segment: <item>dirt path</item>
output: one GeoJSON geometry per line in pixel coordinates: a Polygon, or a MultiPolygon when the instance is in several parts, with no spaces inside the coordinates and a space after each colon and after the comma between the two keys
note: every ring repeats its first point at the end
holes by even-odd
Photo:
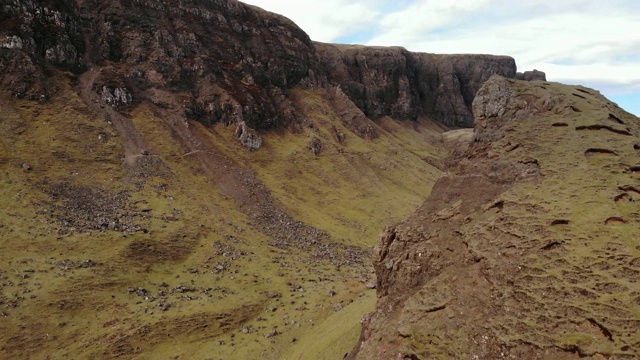
{"type": "Polygon", "coordinates": [[[100,96],[94,90],[94,84],[96,79],[102,70],[93,66],[90,70],[80,75],[79,79],[78,92],[88,107],[96,113],[101,114],[112,123],[120,135],[122,136],[125,153],[124,163],[128,166],[134,166],[137,158],[146,154],[150,153],[150,145],[138,131],[132,121],[132,120],[121,114],[113,108],[101,102],[100,96]]]}

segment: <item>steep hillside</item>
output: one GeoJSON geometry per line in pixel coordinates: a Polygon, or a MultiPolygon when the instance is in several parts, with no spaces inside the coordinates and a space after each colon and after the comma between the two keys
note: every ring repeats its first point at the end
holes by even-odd
{"type": "Polygon", "coordinates": [[[0,358],[73,358],[340,359],[359,341],[361,316],[378,308],[366,321],[362,344],[351,356],[373,359],[406,355],[410,358],[526,356],[637,356],[638,292],[638,207],[638,121],[592,90],[537,81],[530,83],[502,78],[544,79],[544,72],[516,73],[514,60],[506,56],[417,54],[403,49],[313,43],[300,27],[284,17],[232,0],[41,1],[15,0],[0,3],[0,307],[0,358]],[[370,263],[373,240],[384,224],[397,223],[415,213],[410,220],[385,231],[370,263]],[[474,126],[475,131],[447,129],[474,126]]]}
{"type": "Polygon", "coordinates": [[[366,318],[360,344],[350,357],[361,359],[445,359],[456,358],[491,359],[637,359],[640,355],[640,242],[640,177],[640,120],[619,108],[592,89],[540,81],[526,82],[494,76],[479,90],[473,104],[476,125],[469,146],[452,152],[445,171],[420,209],[407,220],[389,227],[381,234],[373,256],[378,283],[378,300],[375,313],[366,318]]]}
{"type": "Polygon", "coordinates": [[[1,61],[3,90],[0,95],[1,127],[0,248],[0,353],[6,358],[161,358],[278,358],[288,351],[316,358],[347,353],[357,339],[360,316],[373,309],[372,272],[368,259],[371,242],[382,223],[407,216],[421,203],[439,174],[437,140],[442,128],[426,118],[404,123],[387,117],[373,122],[333,85],[318,86],[308,78],[298,86],[300,69],[305,75],[315,50],[304,33],[286,19],[236,2],[183,2],[169,9],[164,3],[14,2],[3,4],[1,61]],[[308,340],[320,337],[326,339],[309,352],[308,340]],[[173,37],[179,27],[198,36],[173,37]],[[93,21],[111,29],[92,29],[93,21]]]}
{"type": "MultiPolygon", "coordinates": [[[[449,55],[415,54],[400,48],[374,48],[313,43],[306,34],[289,19],[233,0],[198,1],[184,0],[173,2],[158,0],[138,0],[129,2],[65,1],[42,2],[19,0],[3,2],[0,15],[0,83],[16,96],[46,102],[51,96],[50,67],[86,74],[87,89],[97,94],[111,106],[124,109],[145,100],[165,108],[177,105],[179,116],[198,121],[208,126],[221,122],[228,124],[244,122],[249,129],[287,128],[297,130],[304,126],[304,118],[290,101],[288,90],[297,85],[326,88],[338,85],[367,117],[377,118],[384,116],[414,120],[419,116],[427,116],[448,126],[471,126],[470,105],[476,90],[492,75],[517,76],[513,58],[481,55],[449,55]]],[[[242,139],[247,147],[259,147],[260,141],[242,139]]],[[[363,136],[361,126],[347,121],[351,129],[363,136]]]]}
{"type": "Polygon", "coordinates": [[[263,353],[274,359],[338,310],[354,314],[339,345],[325,344],[346,353],[356,339],[358,319],[372,308],[373,293],[365,285],[373,280],[368,262],[369,244],[381,223],[408,216],[426,196],[439,171],[421,159],[439,153],[424,143],[432,143],[441,129],[427,121],[409,124],[386,119],[370,125],[381,135],[375,140],[362,140],[344,128],[321,91],[294,89],[291,96],[309,120],[302,133],[264,132],[264,145],[256,152],[250,152],[234,139],[233,128],[219,124],[208,129],[196,121],[177,129],[165,112],[143,101],[125,115],[111,113],[80,96],[68,75],[56,74],[50,102],[43,104],[13,98],[5,92],[0,99],[2,111],[1,171],[0,258],[1,351],[4,357],[113,357],[258,358],[263,353]],[[126,157],[126,143],[135,130],[135,138],[148,146],[149,152],[126,157]],[[116,116],[121,116],[127,127],[115,127],[116,116]],[[352,311],[348,305],[362,294],[352,311]],[[318,143],[322,150],[313,152],[318,143]]]}

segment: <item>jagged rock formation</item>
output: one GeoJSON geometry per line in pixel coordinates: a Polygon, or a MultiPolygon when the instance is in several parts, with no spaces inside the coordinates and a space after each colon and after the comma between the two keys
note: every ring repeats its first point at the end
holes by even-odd
{"type": "Polygon", "coordinates": [[[476,92],[489,77],[495,74],[511,77],[516,76],[516,65],[513,58],[505,56],[477,55],[441,55],[422,53],[412,53],[401,47],[372,47],[316,43],[319,59],[319,66],[330,81],[339,84],[343,90],[365,115],[374,119],[383,116],[390,116],[403,119],[414,119],[420,116],[427,116],[448,126],[459,127],[473,127],[473,118],[471,114],[471,105],[476,92]]]}
{"type": "MultiPolygon", "coordinates": [[[[484,81],[494,74],[515,77],[515,62],[511,57],[480,55],[441,55],[412,53],[402,48],[383,48],[312,43],[304,31],[284,17],[231,0],[169,2],[158,0],[138,0],[130,2],[65,1],[46,4],[29,0],[18,0],[3,4],[0,57],[1,83],[17,96],[46,101],[51,95],[51,87],[47,80],[52,66],[80,74],[89,68],[102,68],[93,88],[111,106],[148,99],[159,105],[179,104],[181,112],[188,118],[209,125],[220,122],[237,124],[243,122],[250,128],[259,130],[280,127],[298,128],[305,121],[288,99],[288,90],[298,84],[331,88],[339,99],[342,93],[362,111],[343,111],[345,124],[359,136],[371,138],[377,135],[361,119],[385,116],[414,120],[419,116],[427,116],[448,126],[468,127],[473,125],[470,108],[473,97],[484,81]],[[170,100],[157,98],[157,90],[181,95],[170,100]]],[[[343,110],[352,106],[346,104],[337,106],[343,110]]]]}
{"type": "Polygon", "coordinates": [[[516,73],[516,74],[515,78],[519,80],[532,81],[546,81],[546,74],[543,72],[535,69],[531,71],[526,71],[522,73],[520,72],[516,73]]]}
{"type": "Polygon", "coordinates": [[[234,1],[144,1],[99,3],[95,1],[67,1],[48,4],[22,0],[4,5],[2,9],[3,27],[0,32],[3,43],[0,52],[0,68],[3,74],[1,82],[17,96],[45,100],[51,96],[46,81],[49,65],[66,68],[78,73],[96,65],[114,64],[101,76],[106,83],[117,83],[117,87],[99,83],[94,88],[111,106],[150,96],[144,93],[152,88],[189,94],[178,99],[186,117],[210,124],[220,121],[228,123],[245,122],[248,127],[263,129],[297,122],[297,113],[285,95],[289,88],[307,76],[315,61],[315,50],[306,33],[286,18],[234,1]]]}
{"type": "Polygon", "coordinates": [[[5,88],[10,89],[17,96],[46,101],[50,95],[45,67],[49,64],[76,71],[83,70],[81,58],[85,48],[81,33],[82,27],[73,1],[66,0],[57,2],[52,7],[44,6],[41,2],[33,1],[4,1],[0,13],[0,38],[2,42],[0,49],[0,83],[5,88]]]}
{"type": "Polygon", "coordinates": [[[634,359],[640,356],[640,337],[636,330],[640,321],[640,293],[636,284],[640,279],[640,217],[636,200],[640,200],[634,166],[639,160],[634,147],[640,135],[640,120],[622,110],[591,89],[540,82],[530,83],[494,76],[482,87],[472,105],[476,122],[473,142],[466,151],[455,152],[448,168],[422,207],[408,221],[387,228],[380,238],[372,256],[379,284],[377,311],[365,320],[360,346],[350,356],[360,359],[430,359],[463,358],[491,359],[506,358],[546,359],[551,358],[634,359]]]}
{"type": "Polygon", "coordinates": [[[257,150],[262,145],[262,140],[258,133],[254,130],[249,128],[243,121],[236,125],[235,135],[242,145],[248,148],[253,150],[257,150]]]}

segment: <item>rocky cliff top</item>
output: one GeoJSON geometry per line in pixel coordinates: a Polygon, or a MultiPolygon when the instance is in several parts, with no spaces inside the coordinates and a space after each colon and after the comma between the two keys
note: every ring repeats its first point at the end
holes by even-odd
{"type": "Polygon", "coordinates": [[[2,72],[2,82],[18,96],[44,100],[51,96],[47,82],[48,66],[55,66],[81,73],[89,68],[102,67],[94,88],[103,91],[128,93],[134,102],[146,99],[156,103],[179,102],[188,118],[210,124],[220,121],[231,123],[244,122],[253,129],[285,126],[297,120],[297,115],[286,98],[287,90],[301,81],[315,65],[315,50],[306,33],[285,17],[234,1],[142,1],[101,3],[93,1],[67,1],[47,4],[24,0],[4,5],[2,12],[4,20],[0,35],[4,40],[0,55],[2,72]],[[171,101],[149,94],[150,89],[189,95],[171,101]]]}
{"type": "MultiPolygon", "coordinates": [[[[95,1],[36,2],[31,0],[19,0],[5,3],[1,12],[0,82],[17,96],[45,101],[53,95],[48,79],[52,69],[57,68],[80,74],[91,68],[102,68],[94,87],[108,99],[110,105],[122,105],[122,101],[114,101],[116,91],[124,95],[125,103],[148,100],[158,104],[180,103],[184,117],[209,125],[220,122],[239,124],[243,122],[250,128],[261,130],[277,127],[299,128],[305,121],[288,100],[288,90],[295,85],[329,87],[338,86],[366,117],[375,119],[385,116],[413,120],[423,116],[452,127],[472,127],[471,103],[476,92],[492,74],[516,77],[515,61],[511,57],[483,55],[442,55],[413,53],[399,47],[373,47],[312,43],[304,31],[287,18],[232,0],[201,1],[187,0],[172,2],[153,0],[102,3],[95,1]],[[179,99],[159,99],[158,92],[182,94],[179,99]]],[[[361,136],[370,136],[361,126],[349,126],[361,136]]],[[[540,76],[527,75],[531,80],[540,76]]]]}
{"type": "Polygon", "coordinates": [[[449,166],[421,208],[408,221],[387,228],[380,237],[373,256],[378,282],[378,310],[367,319],[357,359],[479,358],[617,358],[638,358],[640,339],[635,329],[639,323],[640,295],[635,284],[640,278],[639,216],[637,211],[640,120],[617,107],[592,89],[542,82],[526,82],[493,76],[479,91],[473,103],[476,125],[468,149],[456,149],[447,162],[449,166]]]}

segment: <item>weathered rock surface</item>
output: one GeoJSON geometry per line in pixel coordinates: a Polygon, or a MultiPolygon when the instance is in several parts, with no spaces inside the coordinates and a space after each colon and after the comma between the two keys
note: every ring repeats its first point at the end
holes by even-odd
{"type": "Polygon", "coordinates": [[[254,130],[249,128],[243,121],[236,125],[235,135],[243,146],[253,150],[257,150],[262,145],[262,140],[258,133],[254,130]]]}
{"type": "Polygon", "coordinates": [[[507,358],[546,359],[552,358],[633,359],[640,357],[640,338],[635,329],[640,322],[637,284],[640,274],[638,239],[640,218],[633,200],[639,196],[628,184],[637,182],[632,172],[621,173],[638,160],[633,146],[640,136],[640,119],[628,114],[591,89],[540,82],[526,82],[494,76],[482,87],[473,103],[476,124],[474,138],[466,151],[454,151],[445,174],[435,185],[429,198],[408,221],[387,227],[381,235],[372,256],[377,278],[378,301],[375,313],[365,319],[360,345],[350,356],[359,359],[507,358]]]}
{"type": "Polygon", "coordinates": [[[359,137],[371,139],[376,138],[378,135],[376,130],[361,109],[357,107],[347,94],[343,92],[339,85],[328,90],[331,97],[330,102],[333,108],[340,118],[345,126],[359,137]]]}
{"type": "Polygon", "coordinates": [[[159,88],[189,95],[180,99],[187,117],[209,124],[222,120],[231,123],[245,122],[249,127],[261,129],[287,125],[297,119],[297,114],[286,97],[287,89],[299,83],[315,65],[315,48],[305,33],[287,18],[235,1],[140,1],[99,3],[95,1],[66,1],[47,4],[26,0],[19,0],[3,6],[2,15],[0,66],[3,81],[16,95],[37,98],[50,95],[46,83],[47,67],[52,65],[80,72],[86,67],[114,64],[111,77],[125,78],[130,90],[100,87],[99,91],[110,105],[129,102],[129,97],[143,97],[146,89],[159,88]]]}
{"type": "Polygon", "coordinates": [[[46,65],[49,64],[75,71],[82,71],[81,57],[84,52],[84,44],[81,33],[82,27],[74,1],[68,0],[59,1],[51,6],[47,6],[40,1],[25,0],[21,1],[3,1],[0,10],[0,38],[2,42],[0,47],[0,83],[3,87],[12,91],[15,96],[44,101],[51,95],[46,82],[46,65]]]}
{"type": "MultiPolygon", "coordinates": [[[[304,120],[288,98],[288,89],[299,84],[324,87],[335,96],[345,124],[360,137],[375,138],[376,134],[368,120],[386,116],[402,119],[415,119],[419,116],[426,116],[452,127],[472,127],[471,103],[476,92],[491,75],[516,76],[514,59],[504,56],[474,55],[439,55],[410,52],[398,47],[384,48],[313,43],[304,31],[284,17],[232,0],[201,1],[189,0],[170,2],[159,0],[138,0],[130,2],[64,1],[51,3],[17,0],[3,5],[0,15],[3,21],[0,30],[0,82],[17,96],[46,101],[51,95],[51,87],[47,81],[52,66],[80,73],[89,68],[101,67],[103,72],[93,88],[107,105],[118,107],[150,97],[148,93],[160,90],[181,95],[163,104],[177,104],[186,118],[208,125],[220,122],[237,124],[243,122],[250,128],[259,130],[302,124],[304,120]],[[350,101],[361,111],[354,111],[350,101]]],[[[537,74],[524,73],[528,78],[539,78],[537,74]]]]}
{"type": "Polygon", "coordinates": [[[531,81],[535,81],[537,80],[542,81],[546,81],[546,74],[543,72],[535,69],[531,71],[526,71],[522,73],[520,72],[516,73],[516,74],[515,78],[519,80],[531,81]]]}
{"type": "Polygon", "coordinates": [[[513,78],[516,73],[516,66],[513,58],[505,56],[479,55],[441,55],[422,53],[412,53],[401,47],[372,47],[315,43],[318,52],[320,73],[326,74],[329,80],[340,85],[342,90],[367,116],[375,119],[386,115],[403,119],[414,119],[419,116],[427,116],[448,126],[459,127],[473,127],[471,105],[475,94],[486,80],[495,74],[513,78]]]}

